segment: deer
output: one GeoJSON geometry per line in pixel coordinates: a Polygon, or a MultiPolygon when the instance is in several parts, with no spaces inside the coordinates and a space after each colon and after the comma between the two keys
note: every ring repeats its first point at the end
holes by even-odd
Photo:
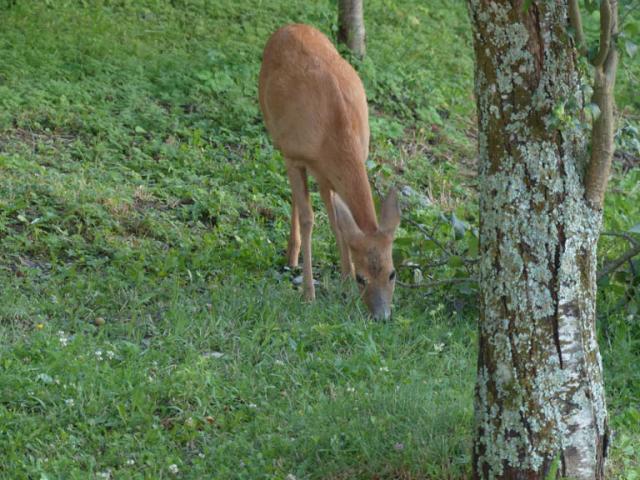
{"type": "Polygon", "coordinates": [[[362,298],[370,314],[376,319],[388,319],[391,314],[391,304],[396,281],[392,250],[395,232],[400,223],[400,210],[396,191],[392,187],[382,202],[378,222],[365,164],[368,154],[370,137],[367,100],[363,84],[353,67],[341,56],[328,38],[316,28],[302,24],[292,24],[279,28],[266,42],[259,77],[259,103],[266,127],[274,146],[283,156],[292,195],[290,230],[287,249],[287,258],[289,267],[297,267],[301,248],[303,257],[303,292],[305,301],[315,301],[315,290],[312,270],[312,247],[311,242],[314,220],[308,184],[308,174],[315,178],[339,251],[342,278],[355,277],[362,298]]]}

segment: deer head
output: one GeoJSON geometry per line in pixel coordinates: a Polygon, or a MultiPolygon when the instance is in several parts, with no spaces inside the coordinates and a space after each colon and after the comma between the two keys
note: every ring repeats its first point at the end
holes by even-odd
{"type": "Polygon", "coordinates": [[[367,233],[363,232],[355,221],[349,208],[336,193],[334,202],[337,224],[341,234],[349,246],[354,266],[356,280],[365,304],[372,315],[376,319],[388,319],[391,314],[391,305],[396,278],[392,255],[392,247],[395,231],[400,223],[400,211],[396,192],[393,188],[382,202],[381,209],[380,221],[376,232],[367,233]]]}

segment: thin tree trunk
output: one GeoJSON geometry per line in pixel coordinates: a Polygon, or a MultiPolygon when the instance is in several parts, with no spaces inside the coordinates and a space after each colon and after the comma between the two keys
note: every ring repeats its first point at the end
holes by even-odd
{"type": "Polygon", "coordinates": [[[338,37],[338,41],[345,44],[355,55],[362,58],[365,54],[366,49],[365,44],[365,29],[363,15],[363,0],[339,0],[339,11],[338,22],[339,26],[338,37]]]}
{"type": "Polygon", "coordinates": [[[479,120],[480,176],[480,289],[481,303],[478,369],[475,404],[476,418],[473,465],[475,478],[544,479],[557,467],[556,475],[579,479],[602,479],[608,440],[607,416],[600,355],[595,333],[596,249],[602,218],[601,209],[588,202],[584,185],[589,159],[587,130],[575,120],[584,120],[584,102],[573,42],[568,32],[568,0],[540,1],[468,0],[476,55],[476,91],[479,120]]]}

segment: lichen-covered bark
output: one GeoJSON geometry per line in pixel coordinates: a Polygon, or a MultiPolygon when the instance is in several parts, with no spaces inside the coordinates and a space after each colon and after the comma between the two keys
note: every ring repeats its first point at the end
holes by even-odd
{"type": "Polygon", "coordinates": [[[468,0],[476,55],[476,91],[479,119],[480,183],[481,306],[474,453],[475,478],[543,479],[556,463],[559,475],[580,479],[602,478],[607,439],[607,418],[600,356],[595,335],[596,245],[601,223],[601,211],[592,208],[585,199],[584,179],[588,155],[586,131],[579,121],[584,101],[577,72],[574,46],[567,32],[568,19],[567,0],[534,1],[525,8],[523,0],[508,1],[468,0]]]}
{"type": "Polygon", "coordinates": [[[365,28],[363,14],[363,0],[338,0],[338,7],[339,11],[338,20],[338,41],[345,44],[357,57],[364,57],[366,51],[365,36],[365,28]]]}

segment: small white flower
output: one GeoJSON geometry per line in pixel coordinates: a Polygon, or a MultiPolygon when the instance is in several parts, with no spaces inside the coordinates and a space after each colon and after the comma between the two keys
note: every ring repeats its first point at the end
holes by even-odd
{"type": "Polygon", "coordinates": [[[389,372],[389,368],[386,366],[382,366],[384,367],[380,367],[379,370],[381,372],[389,372]]]}
{"type": "Polygon", "coordinates": [[[113,351],[109,350],[106,353],[107,358],[111,360],[115,358],[115,353],[113,351]]]}
{"type": "Polygon", "coordinates": [[[443,351],[445,346],[445,344],[443,343],[438,343],[434,344],[434,350],[439,353],[443,351]]]}
{"type": "Polygon", "coordinates": [[[179,470],[178,466],[175,464],[171,464],[168,468],[170,473],[175,474],[173,475],[178,474],[179,470]]]}
{"type": "Polygon", "coordinates": [[[213,352],[206,352],[202,354],[204,358],[208,358],[219,359],[223,357],[224,355],[224,353],[216,351],[211,351],[213,352]]]}
{"type": "Polygon", "coordinates": [[[109,480],[111,477],[111,472],[110,470],[106,470],[106,471],[97,473],[97,476],[102,479],[109,480]]]}
{"type": "Polygon", "coordinates": [[[438,304],[434,309],[429,312],[431,316],[435,316],[438,313],[444,309],[444,305],[442,304],[438,304]]]}
{"type": "Polygon", "coordinates": [[[253,403],[249,403],[248,406],[249,408],[256,409],[257,407],[257,405],[253,403]]]}
{"type": "Polygon", "coordinates": [[[95,353],[96,358],[100,361],[103,360],[102,353],[102,351],[100,350],[96,350],[95,353]]]}
{"type": "Polygon", "coordinates": [[[129,459],[126,461],[126,465],[131,466],[133,466],[135,464],[135,460],[133,459],[129,459]]]}
{"type": "MultiPolygon", "coordinates": [[[[37,375],[36,379],[41,382],[46,384],[50,384],[54,383],[54,378],[49,375],[45,373],[41,373],[37,375]]],[[[34,394],[31,392],[29,392],[30,395],[34,394]]]]}
{"type": "Polygon", "coordinates": [[[355,392],[355,388],[351,386],[348,386],[346,389],[346,391],[350,393],[354,393],[355,392]]]}
{"type": "Polygon", "coordinates": [[[70,407],[74,406],[75,403],[73,398],[70,398],[65,400],[65,404],[70,407]]]}
{"type": "Polygon", "coordinates": [[[69,341],[69,337],[65,335],[64,331],[58,331],[58,336],[60,344],[62,347],[66,347],[67,346],[69,341]]]}
{"type": "Polygon", "coordinates": [[[288,474],[286,477],[286,480],[297,480],[297,477],[296,476],[292,474],[288,474]]]}
{"type": "Polygon", "coordinates": [[[198,452],[198,457],[202,459],[206,458],[205,457],[205,454],[201,452],[199,454],[198,452]]]}

